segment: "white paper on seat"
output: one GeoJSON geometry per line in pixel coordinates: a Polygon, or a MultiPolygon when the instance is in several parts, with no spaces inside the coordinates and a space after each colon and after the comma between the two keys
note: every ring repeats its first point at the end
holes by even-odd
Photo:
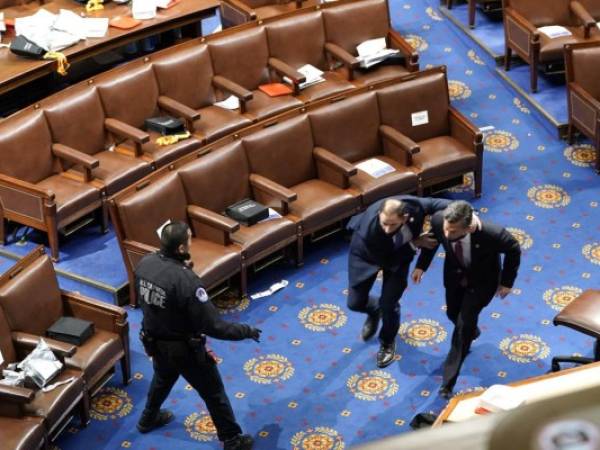
{"type": "Polygon", "coordinates": [[[372,158],[355,165],[355,167],[365,172],[369,175],[375,178],[378,178],[395,171],[394,167],[376,158],[372,158]]]}
{"type": "Polygon", "coordinates": [[[384,37],[367,40],[360,44],[356,47],[358,55],[357,60],[359,60],[362,68],[368,68],[384,60],[390,56],[399,52],[399,50],[387,48],[386,39],[384,37]]]}
{"type": "MultiPolygon", "coordinates": [[[[320,70],[314,66],[309,64],[306,64],[296,70],[300,73],[306,78],[305,82],[299,84],[298,86],[301,90],[305,88],[324,81],[326,80],[322,76],[324,72],[320,70]]],[[[283,77],[284,81],[290,84],[293,84],[292,80],[287,77],[283,77]]]]}
{"type": "Polygon", "coordinates": [[[538,31],[544,34],[548,37],[552,39],[560,37],[570,36],[573,34],[569,30],[561,26],[554,25],[550,26],[546,26],[538,28],[538,31]]]}
{"type": "Polygon", "coordinates": [[[238,97],[232,95],[222,101],[214,103],[214,106],[217,106],[226,109],[231,110],[235,110],[239,108],[240,107],[240,103],[238,97]]]}
{"type": "Polygon", "coordinates": [[[162,232],[162,231],[164,228],[166,226],[171,223],[171,220],[169,218],[167,221],[163,223],[160,227],[156,229],[157,234],[160,240],[162,232]]]}
{"type": "Polygon", "coordinates": [[[519,393],[519,391],[510,386],[497,384],[489,387],[479,398],[479,406],[493,412],[502,411],[507,411],[516,408],[524,403],[525,399],[519,393]]]}
{"type": "Polygon", "coordinates": [[[258,223],[261,223],[282,218],[281,214],[280,214],[275,210],[271,208],[268,208],[268,210],[269,214],[267,218],[264,219],[259,221],[258,223]]]}

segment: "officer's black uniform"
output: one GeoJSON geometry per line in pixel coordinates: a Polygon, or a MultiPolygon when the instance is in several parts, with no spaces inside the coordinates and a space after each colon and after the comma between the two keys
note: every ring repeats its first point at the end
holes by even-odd
{"type": "Polygon", "coordinates": [[[143,417],[156,417],[162,404],[180,375],[197,391],[205,402],[217,430],[218,438],[222,441],[227,441],[243,433],[236,420],[214,360],[206,351],[204,335],[225,340],[241,340],[247,338],[257,338],[257,330],[249,325],[231,323],[221,320],[214,306],[209,300],[198,276],[180,260],[169,257],[160,252],[143,257],[135,272],[135,285],[138,302],[143,312],[143,332],[155,341],[152,350],[154,373],[143,417]],[[200,338],[190,342],[191,337],[200,338]]]}

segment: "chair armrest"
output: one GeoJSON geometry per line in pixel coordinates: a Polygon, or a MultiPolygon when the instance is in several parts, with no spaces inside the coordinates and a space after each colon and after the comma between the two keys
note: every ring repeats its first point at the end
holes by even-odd
{"type": "Polygon", "coordinates": [[[254,10],[239,0],[225,0],[222,2],[235,9],[236,9],[244,15],[248,16],[248,20],[256,20],[257,16],[255,10],[254,10]]]}
{"type": "Polygon", "coordinates": [[[539,40],[539,32],[533,23],[532,23],[517,11],[511,7],[507,6],[504,10],[505,17],[511,19],[521,28],[532,36],[532,40],[535,41],[539,40]]]}
{"type": "Polygon", "coordinates": [[[21,347],[27,349],[34,349],[37,345],[40,339],[44,339],[50,349],[55,353],[64,358],[72,356],[76,351],[77,347],[71,344],[59,341],[43,336],[39,336],[28,333],[20,332],[12,332],[11,336],[15,346],[21,347]]]}
{"type": "Polygon", "coordinates": [[[279,59],[272,57],[271,56],[268,60],[269,67],[280,75],[289,78],[296,85],[302,83],[306,81],[306,77],[284,62],[279,59]]]}
{"type": "Polygon", "coordinates": [[[479,156],[481,156],[483,149],[483,134],[457,110],[453,107],[449,107],[449,120],[451,136],[455,138],[469,149],[473,148],[474,152],[479,156]]]}
{"type": "Polygon", "coordinates": [[[19,404],[24,404],[28,403],[33,400],[35,396],[35,392],[31,389],[26,388],[22,387],[16,387],[4,385],[0,385],[0,402],[5,402],[19,404]]]}
{"type": "Polygon", "coordinates": [[[297,200],[297,193],[265,177],[258,174],[251,174],[249,178],[250,183],[253,188],[260,190],[286,203],[290,203],[297,200]]]}
{"type": "Polygon", "coordinates": [[[583,23],[584,27],[584,36],[586,39],[590,37],[590,32],[591,28],[596,26],[596,22],[589,12],[585,8],[579,1],[574,0],[570,2],[570,9],[579,20],[583,23]]]}
{"type": "Polygon", "coordinates": [[[0,186],[4,186],[17,191],[21,191],[34,196],[39,197],[44,200],[54,200],[55,195],[52,191],[45,189],[40,188],[33,184],[26,181],[15,178],[4,174],[0,174],[0,186]]]}
{"type": "Polygon", "coordinates": [[[342,174],[346,177],[354,176],[357,172],[356,167],[352,164],[336,155],[328,150],[320,147],[315,147],[313,150],[313,154],[316,160],[324,164],[330,168],[342,174]]]}
{"type": "Polygon", "coordinates": [[[141,146],[149,141],[150,137],[148,133],[114,118],[105,118],[105,128],[109,131],[123,138],[132,140],[135,144],[135,150],[136,156],[142,155],[142,150],[141,146]]]}
{"type": "Polygon", "coordinates": [[[401,162],[404,161],[407,166],[412,165],[412,155],[419,153],[420,149],[419,145],[410,138],[394,128],[388,125],[380,125],[379,130],[384,142],[384,153],[392,158],[401,162]],[[393,148],[399,148],[403,154],[401,155],[394,151],[393,148]],[[391,144],[392,148],[385,144],[391,144]]]}
{"type": "Polygon", "coordinates": [[[249,90],[238,84],[220,75],[214,75],[212,82],[215,87],[235,96],[239,99],[240,103],[240,112],[243,113],[246,111],[246,102],[250,101],[253,97],[253,93],[249,90]]]}
{"type": "Polygon", "coordinates": [[[169,97],[165,96],[159,96],[158,101],[159,107],[171,114],[175,116],[179,116],[183,118],[187,123],[188,128],[193,131],[193,123],[201,118],[201,116],[199,112],[169,97]]]}
{"type": "Polygon", "coordinates": [[[99,163],[98,159],[80,151],[59,143],[52,144],[52,153],[59,158],[70,162],[76,165],[81,165],[84,169],[84,181],[87,182],[92,179],[92,169],[99,167],[99,163]]]}
{"type": "Polygon", "coordinates": [[[417,71],[419,66],[418,62],[419,58],[419,55],[414,49],[396,30],[390,29],[388,35],[391,47],[399,50],[404,56],[406,60],[406,67],[412,72],[417,71]]]}
{"type": "Polygon", "coordinates": [[[94,323],[95,328],[117,333],[121,334],[122,329],[127,328],[127,312],[123,308],[90,298],[79,294],[75,292],[70,292],[62,290],[61,294],[66,314],[80,319],[89,321],[94,323]]]}
{"type": "Polygon", "coordinates": [[[352,55],[348,52],[336,44],[328,42],[325,45],[325,51],[329,54],[335,59],[343,63],[347,67],[351,74],[352,79],[352,71],[358,68],[360,64],[356,57],[352,55]]]}
{"type": "Polygon", "coordinates": [[[188,215],[191,219],[227,233],[232,233],[240,229],[240,224],[233,220],[202,207],[195,205],[187,205],[187,211],[188,215]]]}

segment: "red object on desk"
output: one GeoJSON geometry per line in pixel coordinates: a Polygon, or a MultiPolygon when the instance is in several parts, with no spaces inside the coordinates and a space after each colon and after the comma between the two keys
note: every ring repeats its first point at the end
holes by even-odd
{"type": "Polygon", "coordinates": [[[128,16],[122,16],[120,17],[116,17],[110,20],[109,25],[116,28],[123,29],[130,29],[135,27],[142,23],[141,21],[128,16]]]}
{"type": "Polygon", "coordinates": [[[476,413],[474,414],[483,415],[489,414],[493,411],[491,411],[485,408],[481,407],[477,407],[474,412],[476,413]]]}
{"type": "Polygon", "coordinates": [[[4,24],[8,27],[14,27],[14,19],[10,19],[6,18],[8,19],[4,19],[4,24]]]}
{"type": "Polygon", "coordinates": [[[181,0],[171,0],[169,4],[167,5],[165,9],[168,9],[174,6],[179,3],[180,3],[181,0]]]}

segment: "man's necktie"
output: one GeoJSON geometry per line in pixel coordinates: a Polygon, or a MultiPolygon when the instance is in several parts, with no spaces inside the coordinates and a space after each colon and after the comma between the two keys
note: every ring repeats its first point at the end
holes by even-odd
{"type": "Polygon", "coordinates": [[[463,249],[461,240],[458,240],[455,244],[454,248],[454,252],[457,260],[460,266],[464,268],[465,266],[463,254],[463,249]]]}

